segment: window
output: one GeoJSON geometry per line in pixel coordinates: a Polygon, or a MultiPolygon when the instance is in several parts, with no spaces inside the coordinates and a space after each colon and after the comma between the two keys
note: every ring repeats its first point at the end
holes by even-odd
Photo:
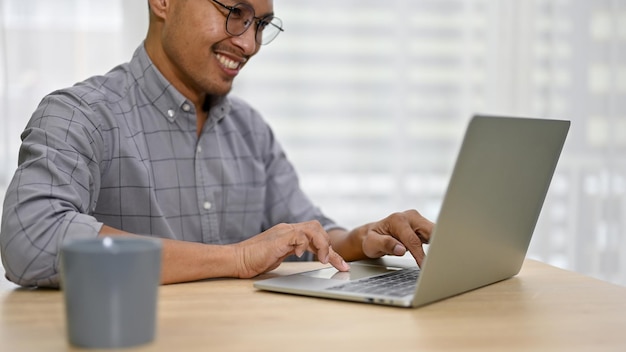
{"type": "MultiPolygon", "coordinates": [[[[626,233],[626,1],[546,0],[518,1],[468,0],[342,0],[291,0],[274,2],[277,15],[283,19],[285,32],[256,56],[236,80],[234,91],[259,109],[272,126],[299,171],[304,190],[330,216],[348,227],[375,220],[391,212],[413,207],[435,220],[466,124],[474,112],[571,119],[572,126],[531,245],[529,257],[625,285],[626,281],[626,233]]],[[[15,168],[20,132],[39,100],[50,91],[106,71],[129,58],[146,33],[147,11],[145,2],[80,0],[46,1],[0,0],[0,130],[1,195],[15,168]]]]}

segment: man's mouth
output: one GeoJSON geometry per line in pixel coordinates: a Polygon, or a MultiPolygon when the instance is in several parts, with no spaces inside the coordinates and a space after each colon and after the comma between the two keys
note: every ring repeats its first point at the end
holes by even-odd
{"type": "Polygon", "coordinates": [[[245,62],[245,60],[243,61],[236,61],[218,53],[216,56],[221,65],[228,69],[232,70],[236,70],[240,68],[241,64],[245,62]]]}

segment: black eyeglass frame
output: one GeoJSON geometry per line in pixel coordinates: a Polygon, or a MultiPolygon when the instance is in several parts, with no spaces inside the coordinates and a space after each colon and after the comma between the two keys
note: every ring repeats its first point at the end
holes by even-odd
{"type": "Polygon", "coordinates": [[[255,16],[254,8],[249,5],[245,3],[238,3],[233,6],[229,6],[222,3],[216,0],[211,0],[216,4],[229,11],[226,15],[226,19],[225,26],[227,33],[233,36],[239,36],[243,34],[251,27],[251,23],[246,25],[244,22],[243,30],[239,33],[232,33],[228,28],[228,22],[233,11],[239,6],[244,6],[250,8],[253,15],[251,19],[256,20],[255,36],[255,40],[258,44],[262,45],[266,45],[273,41],[280,33],[285,31],[281,26],[271,22],[272,20],[277,20],[282,23],[282,19],[272,16],[274,15],[269,15],[262,18],[255,16]],[[278,31],[275,36],[271,37],[267,42],[263,42],[263,35],[262,31],[259,36],[259,28],[261,28],[261,24],[270,25],[274,26],[278,31]],[[271,18],[270,22],[266,19],[271,18]]]}

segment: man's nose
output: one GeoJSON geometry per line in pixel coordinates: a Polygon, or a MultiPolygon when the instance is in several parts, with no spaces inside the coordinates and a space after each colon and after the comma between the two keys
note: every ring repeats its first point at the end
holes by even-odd
{"type": "Polygon", "coordinates": [[[253,23],[244,33],[239,36],[233,37],[233,43],[234,43],[243,49],[245,55],[253,55],[256,51],[259,44],[256,41],[256,27],[253,23]]]}

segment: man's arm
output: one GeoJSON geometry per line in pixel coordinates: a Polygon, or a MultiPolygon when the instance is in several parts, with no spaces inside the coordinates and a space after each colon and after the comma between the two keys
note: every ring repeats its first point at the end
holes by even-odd
{"type": "MultiPolygon", "coordinates": [[[[242,242],[230,245],[213,245],[166,239],[162,239],[162,266],[161,283],[165,284],[191,281],[209,278],[224,277],[249,278],[274,269],[287,257],[294,254],[300,257],[306,251],[313,252],[322,263],[330,263],[339,270],[345,271],[350,268],[341,257],[331,248],[329,237],[317,220],[294,224],[279,224],[262,233],[242,242]]],[[[104,225],[98,236],[137,236],[104,225]]]]}
{"type": "MultiPolygon", "coordinates": [[[[214,277],[237,277],[237,271],[235,257],[235,251],[233,247],[228,245],[222,246],[160,238],[162,245],[162,258],[161,283],[166,284],[191,281],[214,277]]],[[[100,231],[99,236],[141,236],[132,234],[104,225],[100,231]]]]}
{"type": "Polygon", "coordinates": [[[6,193],[0,235],[0,248],[7,277],[15,283],[25,286],[58,286],[59,279],[58,266],[59,261],[58,250],[66,239],[94,238],[103,225],[90,214],[95,204],[100,186],[100,165],[101,155],[105,149],[96,124],[84,117],[90,112],[89,106],[73,95],[60,93],[53,96],[45,97],[36,110],[21,136],[22,142],[19,153],[18,167],[6,193]]]}
{"type": "MultiPolygon", "coordinates": [[[[352,261],[369,258],[376,258],[386,255],[404,255],[408,249],[420,266],[425,256],[422,245],[428,243],[434,224],[423,217],[415,209],[399,213],[395,213],[379,221],[363,225],[349,232],[341,229],[334,229],[326,233],[318,221],[312,221],[295,224],[279,224],[260,234],[242,242],[230,245],[212,245],[167,239],[161,239],[163,247],[161,283],[166,284],[198,280],[207,278],[224,277],[250,278],[275,268],[288,256],[294,254],[300,256],[307,250],[313,252],[322,263],[329,263],[343,272],[350,269],[344,260],[352,261]]],[[[115,235],[136,236],[104,225],[98,236],[115,235]]]]}

